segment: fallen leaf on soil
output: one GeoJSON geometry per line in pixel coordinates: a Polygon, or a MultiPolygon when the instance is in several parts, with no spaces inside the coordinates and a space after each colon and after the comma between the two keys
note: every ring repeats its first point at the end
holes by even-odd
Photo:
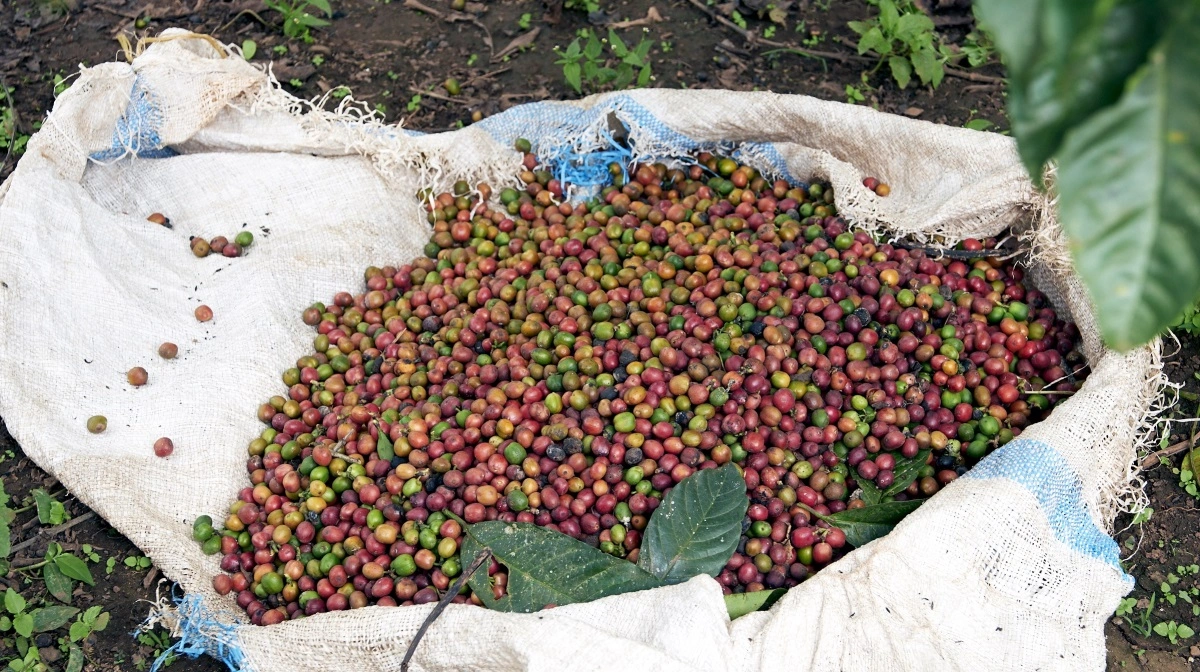
{"type": "Polygon", "coordinates": [[[659,12],[656,7],[652,6],[647,10],[646,16],[640,19],[618,22],[609,26],[614,29],[622,29],[647,25],[661,22],[665,20],[659,12]]]}
{"type": "Polygon", "coordinates": [[[511,42],[491,58],[491,62],[495,63],[501,60],[505,57],[525,47],[532,45],[541,31],[541,27],[535,27],[527,32],[514,38],[511,42]]]}

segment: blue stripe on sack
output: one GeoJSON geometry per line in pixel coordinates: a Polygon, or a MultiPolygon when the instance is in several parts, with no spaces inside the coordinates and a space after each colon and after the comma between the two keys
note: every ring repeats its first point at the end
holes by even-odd
{"type": "Polygon", "coordinates": [[[237,624],[226,624],[213,617],[199,594],[190,594],[174,600],[177,606],[179,640],[160,654],[151,667],[150,672],[158,672],[168,660],[184,655],[194,659],[205,653],[224,663],[231,672],[252,672],[243,653],[237,644],[237,624]]]}
{"type": "Polygon", "coordinates": [[[139,158],[166,158],[178,154],[173,150],[163,146],[159,132],[163,123],[162,112],[153,95],[143,84],[140,77],[136,77],[130,95],[130,101],[125,111],[116,123],[110,148],[92,154],[91,159],[98,161],[111,161],[130,155],[139,158]]]}
{"type": "Polygon", "coordinates": [[[1095,524],[1082,497],[1082,481],[1060,452],[1047,444],[1037,441],[1018,438],[995,451],[964,475],[962,479],[979,480],[1004,478],[1023,485],[1037,500],[1058,540],[1074,550],[1102,561],[1117,569],[1127,581],[1133,580],[1124,571],[1119,562],[1119,549],[1117,543],[1095,524]]]}
{"type": "Polygon", "coordinates": [[[800,185],[804,188],[808,187],[808,181],[798,179],[790,173],[785,160],[775,143],[757,142],[747,142],[739,146],[733,153],[733,157],[739,160],[745,160],[764,172],[772,172],[779,178],[793,184],[800,185]],[[762,165],[765,160],[766,166],[762,165]]]}
{"type": "Polygon", "coordinates": [[[562,102],[537,102],[514,107],[474,125],[489,133],[500,145],[511,146],[519,137],[530,140],[535,153],[552,165],[552,173],[566,185],[593,186],[608,182],[607,164],[618,160],[625,167],[640,145],[654,147],[656,153],[666,146],[666,155],[653,158],[689,160],[691,152],[700,151],[724,152],[753,163],[759,169],[794,183],[805,184],[791,174],[782,155],[774,143],[748,142],[739,144],[699,141],[669,126],[629,95],[616,95],[593,107],[585,108],[562,102]],[[604,120],[613,112],[630,130],[630,152],[608,137],[607,148],[579,153],[574,146],[587,134],[605,126],[604,120]]]}

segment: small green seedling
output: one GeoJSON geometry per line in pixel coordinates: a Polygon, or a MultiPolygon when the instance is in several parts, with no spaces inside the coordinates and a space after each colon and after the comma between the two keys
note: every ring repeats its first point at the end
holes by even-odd
{"type": "Polygon", "coordinates": [[[312,43],[311,28],[328,26],[330,22],[315,15],[310,10],[318,11],[332,18],[333,12],[328,0],[264,0],[267,7],[279,13],[283,19],[283,34],[290,39],[299,39],[307,43],[312,43]]]}
{"type": "Polygon", "coordinates": [[[1155,625],[1153,629],[1154,633],[1167,638],[1173,646],[1179,639],[1187,639],[1191,637],[1195,634],[1194,630],[1187,625],[1172,620],[1168,622],[1161,622],[1155,625]]]}

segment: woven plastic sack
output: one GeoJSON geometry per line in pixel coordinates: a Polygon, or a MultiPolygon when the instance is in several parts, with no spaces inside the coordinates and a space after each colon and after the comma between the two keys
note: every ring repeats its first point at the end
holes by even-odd
{"type": "Polygon", "coordinates": [[[256,405],[281,389],[278,376],[312,340],[298,316],[303,306],[360,283],[364,266],[403,262],[419,254],[430,233],[415,195],[421,187],[448,188],[457,178],[506,185],[520,169],[513,139],[525,136],[581,194],[594,186],[597,169],[613,158],[679,158],[698,148],[728,150],[769,174],[800,180],[814,176],[833,182],[839,211],[853,223],[881,233],[951,242],[1016,227],[1034,248],[1030,274],[1079,325],[1092,372],[1082,390],[912,514],[889,535],[853,552],[786,594],[772,609],[729,622],[718,583],[704,575],[683,584],[520,616],[453,604],[434,624],[412,660],[418,670],[590,670],[638,668],[660,670],[1097,670],[1105,663],[1103,623],[1132,586],[1108,532],[1116,511],[1138,497],[1131,464],[1161,383],[1157,345],[1122,355],[1104,349],[1086,293],[1071,268],[1052,208],[1027,181],[1011,139],[804,97],[742,92],[645,90],[596,96],[577,102],[527,104],[450,134],[419,135],[380,125],[348,107],[325,113],[284,93],[269,75],[179,30],[132,61],[88,67],[60,99],[0,195],[0,414],[29,456],[135,543],[188,595],[165,615],[185,653],[209,652],[239,670],[396,669],[431,605],[331,613],[264,628],[243,623],[245,613],[210,588],[218,563],[190,539],[190,521],[204,512],[218,518],[245,483],[245,441],[259,432],[256,405]],[[226,235],[246,227],[258,240],[245,258],[198,260],[188,252],[187,235],[226,235]],[[860,185],[867,174],[892,184],[891,196],[880,199],[860,185]],[[134,364],[148,368],[150,384],[135,390],[122,374],[134,364]],[[150,445],[167,434],[177,445],[170,459],[155,458],[150,445]],[[84,421],[94,413],[108,416],[108,431],[90,436],[84,421]],[[167,339],[181,345],[177,360],[159,360],[155,348],[167,339]],[[192,312],[201,302],[213,308],[215,320],[199,324],[192,312]],[[174,230],[146,222],[153,211],[168,215],[174,230]],[[611,134],[624,126],[631,149],[621,149],[611,134]]]}

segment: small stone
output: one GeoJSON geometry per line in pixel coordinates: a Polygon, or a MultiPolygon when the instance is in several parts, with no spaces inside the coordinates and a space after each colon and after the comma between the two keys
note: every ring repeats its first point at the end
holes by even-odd
{"type": "Polygon", "coordinates": [[[52,664],[58,661],[61,657],[61,652],[56,647],[50,646],[39,648],[39,653],[43,662],[46,663],[52,664]]]}
{"type": "Polygon", "coordinates": [[[1189,655],[1193,657],[1200,657],[1200,646],[1192,645],[1189,650],[1189,655]]]}
{"type": "Polygon", "coordinates": [[[924,111],[923,109],[915,106],[910,106],[904,111],[904,115],[913,118],[919,117],[924,111]]]}

